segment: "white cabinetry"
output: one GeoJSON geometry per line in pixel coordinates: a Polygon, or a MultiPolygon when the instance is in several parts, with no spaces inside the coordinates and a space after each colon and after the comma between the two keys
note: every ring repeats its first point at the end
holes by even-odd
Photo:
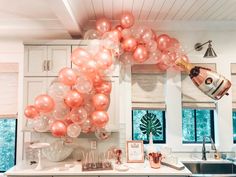
{"type": "Polygon", "coordinates": [[[24,71],[24,76],[57,76],[60,69],[67,66],[67,67],[71,67],[70,57],[71,53],[71,46],[25,46],[25,50],[24,71]]]}

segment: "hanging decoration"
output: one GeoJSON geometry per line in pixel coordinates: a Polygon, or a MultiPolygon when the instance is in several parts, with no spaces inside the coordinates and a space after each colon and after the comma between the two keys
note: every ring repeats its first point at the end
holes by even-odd
{"type": "MultiPolygon", "coordinates": [[[[91,40],[86,49],[78,47],[71,53],[71,60],[75,67],[71,68],[66,67],[61,69],[58,74],[58,78],[51,83],[47,94],[43,94],[36,97],[34,105],[28,105],[25,109],[25,116],[33,122],[33,128],[37,131],[42,132],[47,131],[51,131],[52,135],[56,137],[68,136],[74,138],[79,136],[81,132],[86,133],[94,132],[97,137],[102,140],[107,139],[110,135],[105,128],[109,120],[109,116],[107,112],[110,101],[110,95],[112,88],[111,82],[104,77],[114,69],[115,60],[119,60],[122,65],[138,63],[143,63],[147,61],[155,62],[158,69],[165,71],[169,69],[180,71],[187,70],[176,59],[182,59],[185,63],[189,63],[189,59],[183,50],[178,40],[166,34],[158,34],[146,26],[142,26],[134,27],[135,17],[130,13],[125,11],[121,16],[119,25],[113,27],[110,21],[104,17],[97,20],[95,29],[90,29],[84,33],[84,40],[91,40]]],[[[224,87],[224,92],[220,92],[222,97],[231,85],[227,84],[227,88],[224,87]]],[[[215,87],[214,83],[207,88],[215,87]]],[[[210,76],[214,77],[217,76],[213,74],[210,76]]],[[[202,89],[204,93],[207,90],[202,89]]],[[[220,97],[211,97],[215,99],[220,97]]]]}

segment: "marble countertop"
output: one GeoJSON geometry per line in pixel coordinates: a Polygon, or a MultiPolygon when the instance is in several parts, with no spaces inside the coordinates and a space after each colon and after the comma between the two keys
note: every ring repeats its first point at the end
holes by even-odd
{"type": "Polygon", "coordinates": [[[80,162],[76,162],[70,161],[72,162],[56,162],[58,163],[47,162],[43,163],[44,165],[44,169],[39,171],[34,170],[35,166],[29,166],[23,165],[24,163],[20,165],[15,166],[9,170],[5,173],[8,176],[45,176],[49,175],[54,176],[61,175],[72,176],[77,175],[77,176],[81,175],[85,176],[90,175],[98,175],[103,176],[110,175],[108,176],[117,175],[132,175],[132,176],[136,175],[140,175],[153,176],[151,175],[160,176],[167,176],[171,175],[184,176],[190,176],[192,175],[190,171],[186,168],[182,169],[183,170],[178,170],[162,165],[160,169],[155,169],[151,168],[148,161],[146,161],[143,163],[128,163],[124,164],[129,167],[129,171],[118,171],[114,169],[113,170],[95,171],[83,172],[82,170],[82,166],[80,162]]]}

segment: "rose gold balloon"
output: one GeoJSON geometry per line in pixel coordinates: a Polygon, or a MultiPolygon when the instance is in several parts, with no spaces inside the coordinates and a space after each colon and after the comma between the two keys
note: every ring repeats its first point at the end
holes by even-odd
{"type": "Polygon", "coordinates": [[[97,20],[96,23],[96,28],[101,34],[102,32],[102,34],[111,30],[111,24],[108,19],[104,18],[101,18],[97,20]]]}
{"type": "Polygon", "coordinates": [[[81,67],[81,71],[87,73],[92,73],[97,71],[97,65],[96,61],[95,61],[91,59],[87,60],[81,67]]]}
{"type": "Polygon", "coordinates": [[[116,29],[115,29],[111,31],[113,34],[116,40],[117,38],[119,42],[120,41],[122,37],[121,32],[120,30],[116,29]]]}
{"type": "Polygon", "coordinates": [[[128,52],[132,52],[136,49],[137,45],[137,42],[134,38],[130,37],[125,39],[124,39],[122,43],[122,47],[124,50],[124,51],[128,52]]]}
{"type": "Polygon", "coordinates": [[[147,48],[144,46],[141,45],[137,47],[133,54],[133,57],[134,61],[139,62],[137,63],[142,63],[147,60],[149,56],[148,53],[147,48]]]}
{"type": "Polygon", "coordinates": [[[64,122],[60,121],[54,121],[56,122],[52,123],[51,128],[52,135],[56,137],[60,137],[65,136],[67,132],[67,128],[64,122]]]}
{"type": "Polygon", "coordinates": [[[66,105],[73,108],[74,107],[80,107],[78,106],[82,105],[83,101],[83,97],[82,94],[81,94],[75,90],[71,90],[66,94],[65,99],[65,101],[66,105]]]}
{"type": "Polygon", "coordinates": [[[163,51],[167,51],[170,46],[171,42],[171,38],[167,35],[165,34],[161,34],[163,35],[158,36],[156,39],[158,49],[162,50],[163,51]]]}
{"type": "Polygon", "coordinates": [[[170,67],[162,62],[159,62],[157,65],[157,66],[160,70],[165,71],[170,67]]]}
{"type": "Polygon", "coordinates": [[[121,32],[123,29],[124,28],[120,25],[118,25],[114,28],[121,32]]]}
{"type": "Polygon", "coordinates": [[[96,94],[94,95],[92,101],[93,99],[93,105],[95,108],[95,109],[100,111],[105,110],[108,108],[109,104],[109,98],[104,94],[99,93],[101,94],[96,94]]]}
{"type": "Polygon", "coordinates": [[[102,84],[95,87],[95,91],[98,93],[102,93],[106,95],[109,95],[111,92],[112,87],[111,82],[107,81],[103,81],[105,82],[102,82],[102,84]]]}
{"type": "Polygon", "coordinates": [[[94,86],[97,86],[101,84],[103,80],[102,81],[102,77],[101,74],[94,72],[96,73],[92,73],[87,76],[92,80],[90,81],[92,81],[94,86]]]}
{"type": "Polygon", "coordinates": [[[43,113],[47,113],[53,111],[53,110],[55,106],[54,100],[48,95],[44,94],[40,95],[35,98],[35,106],[38,111],[43,113]]]}
{"type": "Polygon", "coordinates": [[[110,51],[110,50],[104,48],[102,49],[96,54],[95,58],[97,62],[97,65],[102,69],[107,69],[113,64],[112,55],[110,51]]]}
{"type": "Polygon", "coordinates": [[[131,28],[129,27],[133,26],[135,20],[133,15],[131,14],[133,13],[126,12],[122,14],[120,21],[121,26],[124,28],[131,28]]]}
{"type": "Polygon", "coordinates": [[[35,106],[33,105],[29,105],[25,108],[24,113],[24,114],[27,118],[32,119],[36,118],[39,114],[39,113],[35,106]]]}
{"type": "Polygon", "coordinates": [[[76,74],[73,69],[69,68],[65,67],[67,68],[64,68],[60,70],[58,78],[60,82],[61,82],[66,85],[71,86],[75,84],[77,78],[76,74]]]}
{"type": "Polygon", "coordinates": [[[86,62],[91,59],[91,56],[90,55],[85,49],[81,48],[77,47],[79,48],[77,48],[74,50],[73,51],[71,55],[71,57],[72,63],[80,67],[81,66],[86,62]]]}
{"type": "Polygon", "coordinates": [[[102,111],[96,111],[94,112],[93,112],[91,116],[91,120],[93,125],[98,128],[102,128],[105,127],[105,126],[108,122],[109,121],[109,117],[107,113],[108,112],[102,111]]]}

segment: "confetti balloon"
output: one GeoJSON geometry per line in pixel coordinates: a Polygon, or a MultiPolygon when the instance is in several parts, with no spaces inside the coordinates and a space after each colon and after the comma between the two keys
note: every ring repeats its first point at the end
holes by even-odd
{"type": "Polygon", "coordinates": [[[75,138],[79,136],[81,132],[81,128],[79,124],[75,123],[71,124],[67,127],[67,135],[70,137],[75,138]]]}
{"type": "Polygon", "coordinates": [[[70,118],[72,121],[72,122],[76,123],[81,124],[87,119],[88,115],[86,109],[82,107],[77,107],[79,108],[73,108],[70,113],[70,118]]]}

